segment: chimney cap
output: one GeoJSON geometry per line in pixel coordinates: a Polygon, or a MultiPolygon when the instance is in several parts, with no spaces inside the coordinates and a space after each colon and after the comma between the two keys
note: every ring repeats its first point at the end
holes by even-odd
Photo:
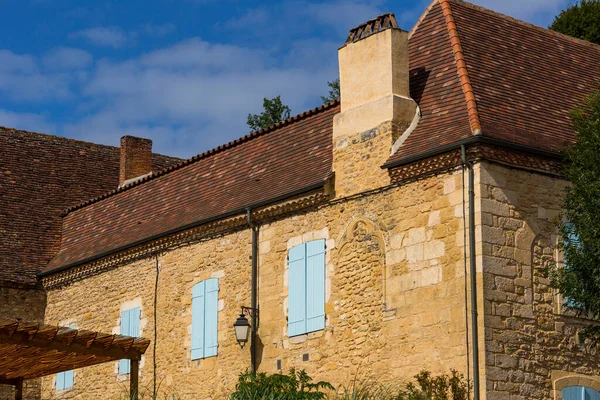
{"type": "Polygon", "coordinates": [[[379,16],[359,25],[356,27],[351,29],[345,42],[344,46],[366,38],[372,35],[388,29],[400,29],[397,23],[395,15],[392,13],[386,13],[379,16]]]}

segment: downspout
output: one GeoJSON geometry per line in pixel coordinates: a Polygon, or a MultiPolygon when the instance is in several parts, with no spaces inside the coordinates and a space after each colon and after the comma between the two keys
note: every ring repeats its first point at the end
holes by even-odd
{"type": "Polygon", "coordinates": [[[473,382],[474,400],[480,400],[479,354],[478,341],[478,329],[477,294],[476,271],[475,236],[475,212],[474,207],[475,203],[474,182],[474,174],[473,165],[467,161],[466,150],[465,146],[461,144],[461,151],[463,168],[466,166],[468,170],[468,179],[469,189],[468,193],[469,211],[469,228],[468,232],[469,240],[470,287],[471,295],[471,320],[472,324],[471,329],[472,336],[473,378],[473,382]]]}
{"type": "Polygon", "coordinates": [[[258,264],[257,260],[258,232],[258,226],[254,225],[252,220],[251,209],[247,208],[247,216],[248,224],[252,231],[252,254],[251,258],[252,262],[251,283],[251,306],[252,310],[251,315],[251,344],[250,348],[251,356],[251,369],[254,374],[257,370],[256,361],[256,346],[257,320],[257,281],[258,275],[257,270],[258,264]]]}

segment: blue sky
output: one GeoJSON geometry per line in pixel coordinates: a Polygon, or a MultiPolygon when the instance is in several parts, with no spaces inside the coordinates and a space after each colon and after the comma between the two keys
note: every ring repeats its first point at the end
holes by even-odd
{"type": "MultiPolygon", "coordinates": [[[[121,135],[130,134],[154,139],[154,151],[186,158],[246,134],[246,114],[260,111],[263,97],[281,96],[296,114],[321,104],[320,95],[328,94],[327,81],[337,78],[337,49],[343,42],[349,29],[383,12],[394,12],[401,27],[409,31],[430,0],[300,0],[278,1],[207,0],[0,0],[3,22],[0,28],[0,125],[52,134],[117,146],[121,135]]],[[[569,0],[474,0],[476,4],[546,27],[569,0]]]]}

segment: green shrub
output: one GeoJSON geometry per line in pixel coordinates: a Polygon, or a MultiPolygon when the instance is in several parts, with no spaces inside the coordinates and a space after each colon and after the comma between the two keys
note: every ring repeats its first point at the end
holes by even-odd
{"type": "Polygon", "coordinates": [[[265,373],[258,373],[246,372],[240,375],[235,392],[231,394],[230,400],[317,400],[326,399],[324,390],[332,390],[333,386],[327,382],[322,382],[312,383],[312,379],[304,370],[298,371],[291,369],[288,375],[279,374],[269,375],[265,373]]]}
{"type": "Polygon", "coordinates": [[[469,400],[469,384],[465,381],[464,376],[460,374],[456,371],[452,370],[451,375],[432,376],[430,372],[424,371],[415,376],[416,383],[410,383],[404,386],[392,384],[383,384],[368,380],[364,381],[360,381],[354,380],[350,387],[341,387],[337,394],[331,397],[331,400],[469,400]]]}

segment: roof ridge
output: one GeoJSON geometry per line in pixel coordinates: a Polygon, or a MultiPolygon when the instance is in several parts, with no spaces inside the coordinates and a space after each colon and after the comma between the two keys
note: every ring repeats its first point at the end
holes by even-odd
{"type": "Polygon", "coordinates": [[[426,8],[408,33],[408,37],[410,41],[410,39],[419,27],[423,21],[427,16],[433,7],[438,3],[439,3],[439,0],[432,0],[426,8]]]}
{"type": "MultiPolygon", "coordinates": [[[[536,25],[499,12],[490,9],[467,1],[459,0],[449,0],[455,3],[483,12],[517,23],[523,26],[535,29],[539,31],[577,43],[600,50],[600,44],[598,44],[555,31],[551,29],[536,25]]],[[[440,0],[444,2],[448,0],[440,0]]]]}
{"type": "Polygon", "coordinates": [[[63,136],[56,135],[40,132],[31,131],[20,129],[10,127],[0,126],[0,132],[15,132],[24,133],[32,135],[38,135],[44,137],[51,138],[55,138],[66,141],[78,143],[78,144],[91,145],[101,147],[114,149],[118,149],[118,146],[114,146],[102,144],[95,143],[83,140],[70,138],[63,136]]]}
{"type": "MultiPolygon", "coordinates": [[[[76,139],[58,135],[51,134],[40,132],[31,131],[20,129],[10,127],[0,126],[0,132],[7,132],[9,133],[14,132],[25,133],[29,135],[37,135],[41,136],[46,139],[59,139],[64,141],[71,142],[88,146],[94,146],[114,150],[120,149],[120,146],[115,146],[97,143],[92,142],[79,139],[76,139]]],[[[166,157],[174,159],[181,159],[178,157],[172,156],[160,153],[152,152],[152,156],[157,156],[166,157]]]]}
{"type": "Polygon", "coordinates": [[[250,133],[244,136],[194,156],[190,158],[156,172],[152,172],[143,178],[108,192],[102,194],[96,197],[70,207],[65,210],[61,215],[64,216],[74,211],[82,208],[135,187],[159,177],[180,169],[206,158],[224,151],[253,139],[261,136],[298,121],[317,114],[336,106],[341,102],[339,100],[335,100],[299,114],[265,128],[250,133]]]}
{"type": "Polygon", "coordinates": [[[454,18],[450,4],[451,0],[439,0],[443,13],[450,38],[452,50],[456,61],[456,65],[459,79],[465,98],[467,105],[467,112],[472,133],[475,135],[481,134],[481,125],[476,101],[473,89],[468,72],[464,54],[454,18]]]}

